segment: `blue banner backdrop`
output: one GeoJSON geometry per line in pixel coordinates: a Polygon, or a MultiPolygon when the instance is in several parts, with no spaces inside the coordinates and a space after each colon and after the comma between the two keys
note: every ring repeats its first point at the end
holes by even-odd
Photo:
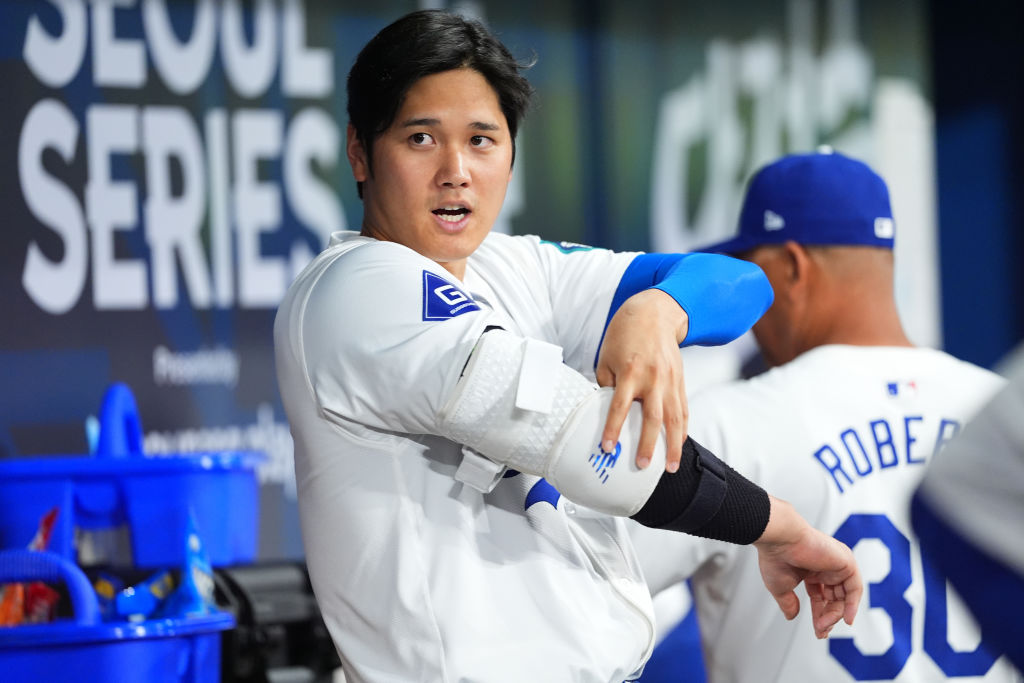
{"type": "MultiPolygon", "coordinates": [[[[0,0],[0,77],[5,93],[0,122],[0,201],[5,210],[0,280],[6,324],[0,330],[0,457],[87,452],[85,419],[96,412],[108,382],[123,381],[135,390],[149,453],[245,448],[265,451],[262,557],[300,557],[289,434],[276,389],[270,334],[276,306],[291,279],[335,230],[359,226],[361,209],[344,155],[345,77],[357,51],[378,29],[419,4],[413,2],[180,0],[0,0]]],[[[625,249],[685,250],[730,234],[746,177],[773,156],[826,143],[872,162],[891,182],[899,230],[900,298],[912,335],[921,343],[939,346],[931,105],[926,87],[926,29],[919,3],[735,0],[711,5],[640,0],[628,3],[523,0],[517,3],[467,2],[452,7],[488,21],[520,59],[538,58],[529,74],[539,97],[522,130],[514,179],[497,229],[625,249]]]]}

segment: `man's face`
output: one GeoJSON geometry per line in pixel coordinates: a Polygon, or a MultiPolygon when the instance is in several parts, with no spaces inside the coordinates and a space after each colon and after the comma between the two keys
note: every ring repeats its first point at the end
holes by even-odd
{"type": "Polygon", "coordinates": [[[486,237],[499,213],[511,175],[512,139],[495,91],[479,72],[469,69],[458,69],[425,76],[411,87],[391,126],[374,141],[372,175],[363,148],[349,128],[348,154],[356,181],[363,182],[364,215],[363,233],[384,240],[400,243],[435,261],[457,277],[463,278],[466,259],[486,237]]]}

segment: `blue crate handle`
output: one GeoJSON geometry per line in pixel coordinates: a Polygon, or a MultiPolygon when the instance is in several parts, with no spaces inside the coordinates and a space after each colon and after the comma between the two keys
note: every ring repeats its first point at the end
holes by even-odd
{"type": "Polygon", "coordinates": [[[49,551],[38,551],[15,549],[0,551],[0,583],[37,581],[50,582],[62,581],[68,589],[75,616],[75,622],[79,625],[91,625],[100,623],[100,614],[97,597],[93,588],[86,577],[77,565],[57,554],[49,551]]]}
{"type": "Polygon", "coordinates": [[[136,403],[131,389],[124,383],[111,383],[105,393],[102,402],[99,419],[99,433],[95,456],[107,458],[117,458],[143,455],[141,423],[136,403]]]}

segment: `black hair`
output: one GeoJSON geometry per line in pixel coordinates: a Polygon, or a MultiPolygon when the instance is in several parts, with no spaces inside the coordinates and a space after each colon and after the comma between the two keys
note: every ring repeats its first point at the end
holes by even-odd
{"type": "MultiPolygon", "coordinates": [[[[529,107],[534,89],[520,72],[532,65],[519,63],[497,37],[479,22],[442,10],[420,10],[406,15],[384,28],[363,47],[349,73],[347,87],[349,121],[364,149],[372,172],[372,149],[374,140],[390,127],[408,91],[417,81],[426,76],[459,68],[470,68],[480,73],[496,92],[512,138],[512,159],[515,159],[515,140],[519,123],[529,107]]],[[[362,198],[362,184],[357,182],[358,194],[362,198]]]]}

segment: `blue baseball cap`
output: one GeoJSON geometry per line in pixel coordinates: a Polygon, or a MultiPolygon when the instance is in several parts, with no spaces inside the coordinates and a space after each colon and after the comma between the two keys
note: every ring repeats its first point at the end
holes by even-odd
{"type": "Polygon", "coordinates": [[[886,183],[867,164],[826,148],[814,153],[788,155],[759,169],[749,182],[739,219],[739,234],[731,239],[702,248],[698,251],[737,254],[763,245],[783,243],[790,240],[807,245],[862,245],[893,249],[895,228],[886,183]]]}

